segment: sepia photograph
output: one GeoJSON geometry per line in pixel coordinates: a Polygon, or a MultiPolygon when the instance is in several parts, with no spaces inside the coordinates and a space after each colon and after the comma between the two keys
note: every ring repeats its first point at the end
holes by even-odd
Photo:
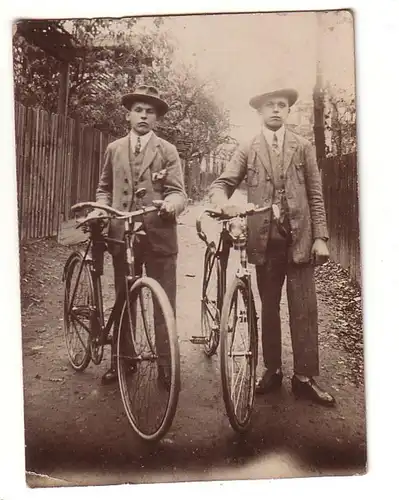
{"type": "Polygon", "coordinates": [[[355,40],[356,14],[348,10],[334,10],[51,19],[15,18],[12,29],[15,151],[19,252],[21,331],[26,485],[32,488],[350,476],[367,474],[366,408],[359,182],[355,40]]]}

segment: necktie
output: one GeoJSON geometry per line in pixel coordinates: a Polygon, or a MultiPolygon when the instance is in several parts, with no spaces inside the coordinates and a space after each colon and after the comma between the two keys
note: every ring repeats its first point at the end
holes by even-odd
{"type": "Polygon", "coordinates": [[[141,148],[141,140],[139,135],[137,138],[137,140],[134,153],[135,153],[136,157],[140,152],[141,148]]]}
{"type": "Polygon", "coordinates": [[[278,210],[275,216],[281,223],[284,219],[285,210],[284,181],[284,176],[282,170],[282,163],[280,160],[280,150],[276,133],[274,133],[272,143],[272,153],[274,156],[275,160],[273,163],[275,168],[273,168],[276,181],[277,191],[277,204],[278,210]]]}
{"type": "Polygon", "coordinates": [[[276,133],[273,134],[272,149],[273,153],[277,156],[279,156],[280,152],[279,148],[278,141],[276,133]]]}

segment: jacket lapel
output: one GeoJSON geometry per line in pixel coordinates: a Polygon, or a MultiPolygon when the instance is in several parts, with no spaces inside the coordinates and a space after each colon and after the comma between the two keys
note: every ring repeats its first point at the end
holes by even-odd
{"type": "Polygon", "coordinates": [[[132,175],[130,164],[129,147],[130,146],[129,135],[126,135],[123,139],[123,144],[121,150],[122,159],[121,157],[124,172],[124,176],[128,181],[130,188],[132,188],[132,182],[133,184],[132,175]]]}
{"type": "Polygon", "coordinates": [[[294,135],[290,130],[286,130],[285,134],[283,152],[283,172],[285,173],[289,167],[293,157],[293,155],[296,150],[298,146],[298,143],[294,135]]]}
{"type": "Polygon", "coordinates": [[[260,160],[267,172],[268,172],[269,176],[273,176],[272,167],[270,162],[270,158],[265,137],[261,132],[255,139],[253,143],[253,147],[259,157],[260,160]]]}
{"type": "Polygon", "coordinates": [[[138,175],[137,179],[140,180],[144,173],[152,163],[155,157],[160,146],[159,138],[153,133],[144,151],[144,155],[142,164],[140,169],[138,175]]]}

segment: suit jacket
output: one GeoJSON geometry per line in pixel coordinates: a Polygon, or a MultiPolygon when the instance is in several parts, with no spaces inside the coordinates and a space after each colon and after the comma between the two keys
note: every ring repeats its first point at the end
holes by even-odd
{"type": "MultiPolygon", "coordinates": [[[[174,204],[177,216],[185,209],[187,198],[184,187],[181,163],[176,147],[170,143],[153,134],[144,150],[143,162],[133,181],[129,159],[129,139],[128,135],[109,144],[106,150],[104,164],[96,193],[96,201],[113,207],[122,211],[131,211],[150,204],[155,199],[166,199],[174,204]],[[141,200],[133,201],[133,193],[142,187],[146,188],[146,196],[141,200]],[[162,180],[154,180],[153,174],[166,168],[166,177],[162,180]]],[[[154,212],[144,216],[143,220],[151,249],[158,254],[170,255],[178,253],[176,221],[167,221],[160,217],[154,212]]],[[[109,238],[122,239],[124,231],[124,221],[111,220],[108,234],[109,238]]],[[[114,254],[118,253],[119,246],[110,244],[109,251],[114,254]]]]}
{"type": "MultiPolygon", "coordinates": [[[[311,248],[315,237],[328,238],[325,210],[320,175],[314,150],[310,142],[304,138],[286,129],[283,151],[283,168],[285,180],[285,187],[288,210],[288,219],[290,226],[293,240],[289,253],[289,260],[299,264],[309,262],[311,255],[311,248]]],[[[240,146],[222,174],[210,187],[210,200],[218,205],[224,204],[246,176],[248,188],[248,202],[261,206],[271,207],[273,200],[272,168],[264,135],[260,133],[248,145],[240,146]]],[[[248,258],[250,263],[258,265],[264,264],[272,214],[270,210],[264,213],[248,216],[248,258]]]]}

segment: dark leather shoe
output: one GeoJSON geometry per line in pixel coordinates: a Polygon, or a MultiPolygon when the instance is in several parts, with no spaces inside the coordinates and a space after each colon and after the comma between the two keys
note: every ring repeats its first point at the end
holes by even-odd
{"type": "Polygon", "coordinates": [[[315,382],[313,378],[309,378],[309,380],[304,382],[300,381],[295,375],[292,378],[292,390],[295,396],[298,398],[308,399],[322,405],[331,407],[335,405],[335,400],[333,396],[323,389],[315,382]]]}
{"type": "Polygon", "coordinates": [[[116,382],[118,378],[117,370],[115,368],[111,368],[102,376],[101,381],[102,385],[108,385],[116,382]]]}
{"type": "Polygon", "coordinates": [[[280,388],[282,384],[283,375],[281,371],[277,372],[271,372],[270,370],[266,370],[261,378],[257,381],[255,389],[256,394],[264,394],[269,393],[276,390],[280,388]]]}

